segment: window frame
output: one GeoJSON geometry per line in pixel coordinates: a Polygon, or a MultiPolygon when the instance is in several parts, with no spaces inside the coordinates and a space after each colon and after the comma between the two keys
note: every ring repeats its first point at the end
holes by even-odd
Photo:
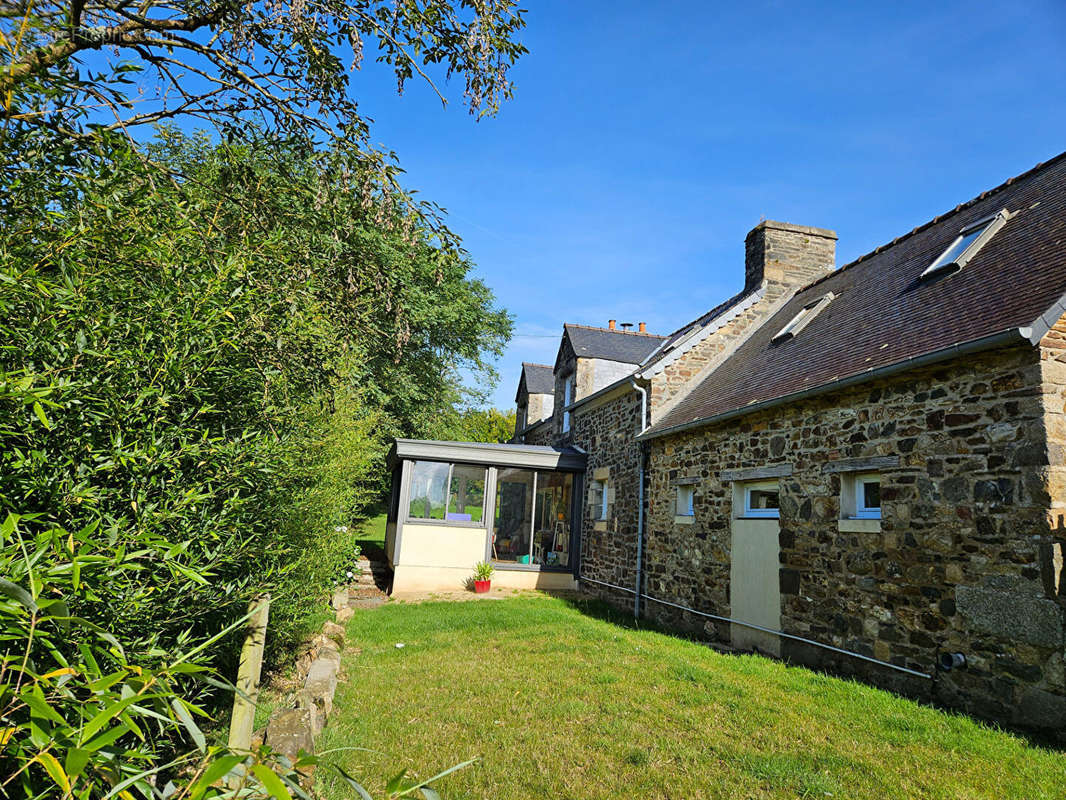
{"type": "Polygon", "coordinates": [[[793,338],[800,332],[837,296],[830,292],[807,304],[782,327],[770,340],[775,343],[793,338]]]}
{"type": "Polygon", "coordinates": [[[935,275],[940,274],[952,268],[960,271],[1003,226],[1011,216],[1005,208],[995,213],[982,218],[961,228],[945,250],[921,273],[919,280],[935,275]],[[955,257],[949,260],[947,257],[963,239],[976,231],[980,231],[974,240],[955,257]]]}
{"type": "Polygon", "coordinates": [[[489,487],[489,468],[483,465],[458,462],[434,461],[430,459],[416,459],[411,461],[411,473],[404,503],[402,524],[446,526],[450,527],[485,528],[487,524],[485,517],[487,505],[487,491],[489,487]],[[443,519],[410,516],[412,498],[410,494],[410,490],[414,480],[414,474],[417,464],[421,462],[443,464],[449,468],[445,484],[443,519]],[[451,483],[455,466],[461,466],[484,470],[481,510],[481,520],[448,520],[447,516],[451,493],[451,483]]]}
{"type": "Polygon", "coordinates": [[[595,491],[597,486],[599,487],[600,497],[599,502],[592,504],[594,508],[594,515],[592,518],[594,522],[604,521],[608,519],[608,479],[593,479],[590,483],[590,488],[595,491]]]}
{"type": "Polygon", "coordinates": [[[675,510],[674,508],[675,516],[688,517],[694,517],[695,484],[679,484],[676,487],[675,510]],[[687,501],[683,506],[683,500],[687,495],[687,501]]]}
{"type": "Polygon", "coordinates": [[[763,519],[780,519],[780,507],[771,509],[763,508],[751,508],[750,495],[753,490],[763,490],[772,488],[778,495],[780,504],[780,479],[753,481],[744,482],[742,486],[742,495],[743,501],[742,518],[763,519]]]}
{"type": "Polygon", "coordinates": [[[564,379],[563,411],[562,426],[562,432],[567,434],[570,430],[571,421],[569,407],[573,401],[574,385],[574,374],[570,372],[564,379]]]}
{"type": "Polygon", "coordinates": [[[869,482],[871,478],[876,478],[879,490],[882,483],[882,477],[880,472],[858,472],[849,476],[853,501],[853,505],[847,518],[852,519],[869,519],[878,520],[882,519],[882,506],[870,507],[864,505],[865,495],[863,484],[869,482]]]}

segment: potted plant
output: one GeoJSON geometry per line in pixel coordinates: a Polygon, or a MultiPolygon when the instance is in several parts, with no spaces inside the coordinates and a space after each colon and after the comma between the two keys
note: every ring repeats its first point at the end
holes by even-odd
{"type": "Polygon", "coordinates": [[[491,581],[491,577],[494,571],[492,564],[483,561],[478,563],[475,567],[474,572],[474,588],[476,593],[487,593],[490,589],[491,581]]]}

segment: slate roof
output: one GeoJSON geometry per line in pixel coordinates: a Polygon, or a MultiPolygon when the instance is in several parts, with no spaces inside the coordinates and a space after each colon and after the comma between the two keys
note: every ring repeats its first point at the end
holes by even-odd
{"type": "Polygon", "coordinates": [[[810,390],[850,379],[959,346],[978,348],[985,339],[1017,329],[1036,328],[1024,333],[1035,342],[1063,312],[1066,289],[1066,157],[1066,152],[958,207],[804,288],[644,435],[653,436],[810,390]],[[962,227],[1006,208],[1013,216],[960,271],[920,280],[919,276],[952,242],[962,227]],[[831,291],[836,297],[795,337],[775,343],[770,339],[804,307],[831,291]]]}
{"type": "Polygon", "coordinates": [[[554,394],[555,384],[553,366],[526,362],[522,362],[522,380],[524,380],[527,393],[532,394],[554,394]]]}
{"type": "Polygon", "coordinates": [[[625,331],[571,324],[565,324],[564,335],[568,337],[575,354],[581,358],[594,358],[638,365],[658,347],[666,337],[645,333],[625,331]]]}

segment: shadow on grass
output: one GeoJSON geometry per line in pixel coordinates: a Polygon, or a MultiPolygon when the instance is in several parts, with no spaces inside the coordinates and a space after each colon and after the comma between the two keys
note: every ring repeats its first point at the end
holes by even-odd
{"type": "MultiPolygon", "coordinates": [[[[1055,752],[1066,753],[1066,740],[1056,738],[1053,733],[1028,730],[1004,725],[968,714],[935,699],[929,699],[892,691],[863,680],[843,669],[836,671],[828,666],[814,666],[790,659],[775,659],[765,654],[759,654],[788,665],[806,670],[814,674],[851,682],[857,685],[882,690],[913,701],[919,705],[952,715],[969,719],[982,726],[1012,734],[1032,746],[1055,752]]],[[[565,604],[585,616],[603,621],[625,629],[652,631],[675,639],[697,643],[715,650],[729,657],[739,657],[748,653],[717,647],[716,643],[696,634],[678,630],[645,618],[634,618],[631,604],[628,608],[612,605],[606,601],[578,593],[559,594],[560,598],[565,604]]]]}

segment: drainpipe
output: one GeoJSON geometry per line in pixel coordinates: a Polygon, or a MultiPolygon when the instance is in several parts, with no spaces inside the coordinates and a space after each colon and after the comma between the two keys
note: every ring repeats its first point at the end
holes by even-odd
{"type": "MultiPolygon", "coordinates": [[[[640,603],[642,595],[642,568],[644,524],[644,502],[646,443],[640,440],[639,445],[638,491],[638,511],[636,557],[634,611],[634,618],[640,618],[640,603]]],[[[641,394],[641,413],[638,436],[644,433],[646,429],[647,411],[647,390],[640,386],[633,377],[630,382],[631,386],[641,394]]]]}

